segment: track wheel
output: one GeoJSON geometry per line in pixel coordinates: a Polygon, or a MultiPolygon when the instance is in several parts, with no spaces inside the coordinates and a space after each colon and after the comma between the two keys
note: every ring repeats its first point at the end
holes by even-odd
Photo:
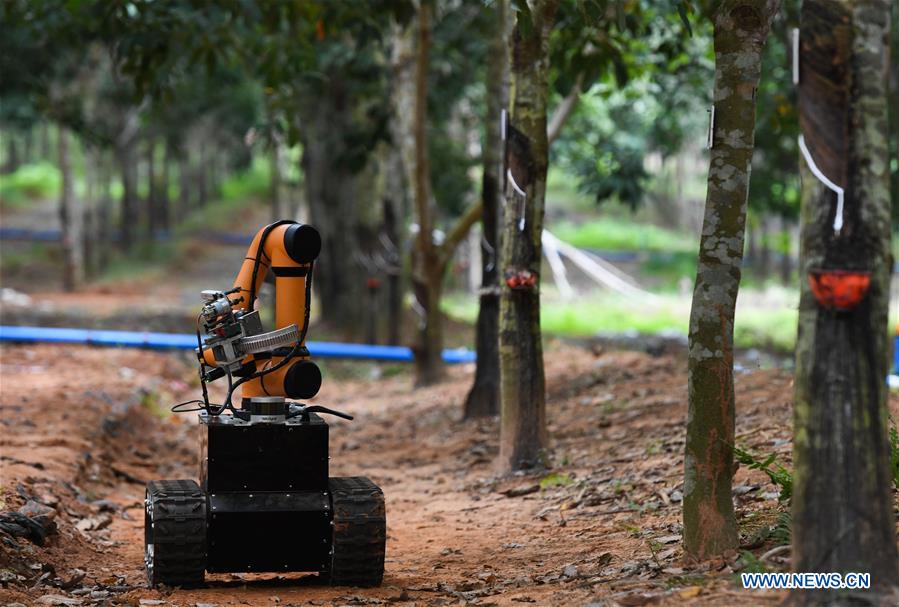
{"type": "Polygon", "coordinates": [[[329,578],[329,584],[339,586],[379,586],[383,579],[386,537],[386,512],[383,491],[366,477],[338,477],[329,479],[333,518],[333,535],[330,571],[324,572],[329,578]]]}
{"type": "Polygon", "coordinates": [[[206,497],[194,480],[162,480],[147,483],[145,506],[145,563],[150,587],[160,585],[190,587],[203,585],[206,562],[206,497]]]}

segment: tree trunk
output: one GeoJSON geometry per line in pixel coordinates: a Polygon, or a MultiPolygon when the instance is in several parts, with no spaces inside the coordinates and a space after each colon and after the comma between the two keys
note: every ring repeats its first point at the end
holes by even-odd
{"type": "Polygon", "coordinates": [[[136,165],[133,141],[127,141],[120,146],[117,152],[120,168],[123,191],[121,201],[119,240],[120,247],[127,252],[132,249],[134,236],[136,232],[137,214],[136,165]]]}
{"type": "MultiPolygon", "coordinates": [[[[888,0],[804,0],[801,15],[800,125],[809,153],[823,175],[846,190],[842,229],[835,230],[836,195],[821,184],[802,159],[801,297],[796,366],[794,420],[793,568],[797,571],[870,572],[872,584],[884,591],[899,580],[891,489],[890,452],[887,437],[888,310],[891,266],[889,171],[887,167],[887,81],[889,55],[884,45],[890,25],[888,0]],[[805,276],[820,269],[869,272],[870,288],[857,306],[845,311],[830,310],[817,301],[805,276]]],[[[835,591],[805,591],[790,596],[795,604],[848,604],[849,600],[835,591]]]]}
{"type": "Polygon", "coordinates": [[[430,47],[432,4],[426,1],[420,4],[417,17],[417,34],[415,52],[415,88],[413,129],[415,148],[413,179],[413,194],[419,231],[417,236],[412,258],[412,271],[413,293],[418,305],[419,319],[418,343],[414,349],[416,366],[416,385],[420,386],[434,384],[443,377],[444,371],[442,356],[443,339],[441,310],[439,305],[446,262],[440,258],[438,249],[433,241],[433,229],[427,135],[427,105],[429,53],[430,47]]]}
{"type": "Polygon", "coordinates": [[[734,414],[733,355],[733,323],[741,273],[751,161],[754,144],[756,93],[761,70],[761,53],[780,0],[725,0],[714,15],[714,40],[716,63],[714,93],[714,121],[707,196],[689,330],[689,403],[686,440],[683,515],[685,552],[693,558],[705,559],[738,547],[738,537],[731,493],[733,472],[734,414]]]}
{"type": "Polygon", "coordinates": [[[50,125],[46,122],[42,122],[39,127],[39,153],[41,160],[50,161],[53,155],[53,153],[50,138],[50,125]]]}
{"type": "Polygon", "coordinates": [[[501,197],[500,182],[502,155],[501,112],[506,106],[508,95],[508,0],[497,0],[495,30],[491,48],[491,59],[487,67],[487,106],[485,118],[485,146],[483,152],[482,200],[483,204],[481,253],[482,267],[482,281],[476,330],[476,347],[477,359],[474,383],[466,399],[464,410],[464,419],[497,415],[499,411],[499,334],[498,217],[501,197]]]}
{"type": "Polygon", "coordinates": [[[759,262],[759,227],[756,222],[748,221],[746,229],[747,233],[746,238],[746,258],[748,258],[750,267],[756,275],[758,271],[757,266],[759,262]]]}
{"type": "Polygon", "coordinates": [[[501,431],[500,444],[500,466],[507,471],[544,465],[548,439],[545,416],[545,385],[540,324],[539,278],[548,158],[547,124],[548,70],[548,40],[558,6],[558,0],[543,0],[529,3],[529,16],[520,7],[510,41],[511,57],[510,117],[506,129],[504,176],[506,204],[504,214],[500,263],[505,281],[500,298],[499,334],[501,431]]]}
{"type": "MultiPolygon", "coordinates": [[[[387,279],[387,345],[399,345],[401,340],[400,331],[403,310],[402,301],[401,278],[402,274],[400,248],[399,244],[400,238],[395,203],[390,199],[385,199],[383,203],[383,228],[388,244],[385,256],[387,279]]],[[[394,163],[394,169],[401,169],[402,165],[394,163]]],[[[393,188],[394,193],[399,188],[393,188]]]]}
{"type": "Polygon", "coordinates": [[[205,142],[201,141],[199,145],[198,162],[195,171],[195,181],[197,192],[197,207],[204,208],[208,202],[210,190],[209,185],[208,156],[205,142]]]}
{"type": "Polygon", "coordinates": [[[156,160],[156,147],[154,138],[150,137],[147,142],[146,157],[147,174],[146,172],[147,185],[146,212],[146,219],[147,239],[151,244],[155,242],[156,233],[158,229],[158,210],[157,206],[158,194],[158,188],[156,171],[157,167],[156,160]]]}
{"type": "Polygon", "coordinates": [[[189,214],[192,209],[191,198],[191,173],[189,149],[185,144],[181,149],[178,158],[178,210],[176,223],[180,223],[189,214]]]}
{"type": "Polygon", "coordinates": [[[282,205],[282,179],[281,168],[282,160],[281,143],[276,140],[272,142],[270,159],[271,167],[271,181],[270,185],[271,193],[271,213],[272,221],[277,221],[285,218],[281,216],[283,212],[282,205]]]}
{"type": "Polygon", "coordinates": [[[98,249],[97,254],[97,269],[98,273],[108,266],[112,245],[111,214],[113,203],[111,191],[112,168],[108,162],[104,162],[101,155],[99,164],[102,174],[101,181],[103,188],[99,194],[100,198],[96,224],[98,249]]]}
{"type": "Polygon", "coordinates": [[[171,176],[170,169],[172,161],[172,146],[169,141],[165,141],[163,147],[163,154],[161,166],[161,171],[159,176],[157,205],[158,215],[158,227],[164,234],[168,234],[171,227],[170,208],[170,180],[171,176]]]}
{"type": "Polygon", "coordinates": [[[784,286],[788,286],[792,284],[792,251],[791,228],[790,222],[787,218],[782,216],[780,223],[781,233],[780,237],[781,241],[780,274],[781,282],[784,286]]]}
{"type": "Polygon", "coordinates": [[[99,196],[99,166],[101,154],[100,150],[93,146],[85,146],[83,150],[84,164],[84,174],[86,186],[85,201],[83,212],[82,236],[81,241],[84,274],[85,280],[90,280],[96,277],[98,269],[96,260],[99,244],[96,238],[96,215],[95,210],[99,196]]]}
{"type": "Polygon", "coordinates": [[[362,253],[360,246],[360,223],[356,207],[356,176],[342,160],[352,113],[344,84],[338,75],[323,84],[320,94],[310,96],[304,104],[304,114],[301,119],[303,143],[302,167],[311,223],[319,230],[322,238],[322,252],[316,263],[315,289],[321,301],[321,317],[324,322],[340,328],[348,338],[359,337],[364,329],[365,311],[365,275],[358,261],[362,253]]]}
{"type": "Polygon", "coordinates": [[[760,218],[758,230],[759,244],[759,251],[758,262],[756,266],[756,275],[762,283],[767,281],[771,273],[771,237],[770,222],[769,218],[766,214],[762,214],[760,218]]]}
{"type": "Polygon", "coordinates": [[[63,279],[63,286],[65,291],[75,291],[83,281],[83,264],[81,242],[82,215],[74,194],[74,179],[71,162],[69,135],[62,127],[58,131],[58,160],[61,177],[61,186],[59,210],[59,215],[62,234],[62,242],[64,262],[63,279]]]}
{"type": "Polygon", "coordinates": [[[11,131],[7,130],[3,135],[6,140],[6,156],[2,171],[4,173],[13,173],[18,169],[21,163],[17,138],[11,131]]]}

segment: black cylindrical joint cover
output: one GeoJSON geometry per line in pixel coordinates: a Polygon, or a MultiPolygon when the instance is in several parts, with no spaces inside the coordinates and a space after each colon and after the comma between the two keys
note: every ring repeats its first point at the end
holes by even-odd
{"type": "Polygon", "coordinates": [[[321,386],[322,380],[321,372],[317,365],[313,362],[308,360],[301,360],[292,365],[285,376],[284,381],[284,388],[286,396],[293,398],[299,398],[306,399],[311,398],[317,394],[321,386]]]}
{"type": "Polygon", "coordinates": [[[320,253],[322,244],[319,232],[312,226],[305,224],[296,223],[289,226],[284,233],[284,244],[287,254],[296,262],[302,264],[308,263],[316,259],[320,253]]]}

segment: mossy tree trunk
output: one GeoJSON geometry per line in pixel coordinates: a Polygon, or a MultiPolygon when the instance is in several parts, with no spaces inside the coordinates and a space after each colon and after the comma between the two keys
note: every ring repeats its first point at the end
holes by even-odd
{"type": "MultiPolygon", "coordinates": [[[[793,567],[798,571],[871,572],[872,584],[884,590],[897,582],[897,554],[887,433],[888,311],[891,266],[887,107],[889,4],[888,0],[804,0],[801,16],[800,92],[800,124],[808,151],[822,173],[845,190],[843,227],[835,232],[836,195],[822,185],[802,159],[801,295],[796,360],[794,423],[793,567]],[[870,273],[870,287],[864,299],[848,312],[822,307],[812,292],[806,275],[813,270],[850,270],[870,273]]],[[[790,597],[795,604],[845,604],[851,599],[833,592],[803,592],[790,597]]]]}
{"type": "Polygon", "coordinates": [[[707,195],[689,329],[689,403],[686,440],[683,515],[685,552],[692,558],[705,559],[738,547],[738,537],[732,500],[733,448],[735,422],[733,372],[733,323],[741,273],[751,162],[754,145],[756,95],[761,69],[761,54],[780,0],[724,0],[714,15],[715,76],[714,95],[714,120],[707,195]]]}
{"type": "Polygon", "coordinates": [[[501,112],[506,106],[508,94],[508,0],[497,0],[495,7],[495,28],[486,78],[487,102],[485,121],[486,125],[481,197],[483,206],[481,254],[482,264],[482,282],[476,328],[476,345],[477,359],[475,379],[464,406],[465,419],[497,415],[499,411],[499,338],[498,333],[499,311],[498,228],[501,193],[502,138],[501,129],[501,112]]]}
{"type": "Polygon", "coordinates": [[[505,199],[500,264],[504,282],[501,288],[499,325],[501,434],[500,441],[500,466],[506,470],[516,470],[545,465],[545,452],[548,446],[545,405],[545,384],[540,323],[539,279],[548,157],[547,123],[548,71],[548,38],[553,26],[558,0],[536,0],[519,7],[510,41],[511,59],[510,112],[506,130],[504,176],[505,199]]]}

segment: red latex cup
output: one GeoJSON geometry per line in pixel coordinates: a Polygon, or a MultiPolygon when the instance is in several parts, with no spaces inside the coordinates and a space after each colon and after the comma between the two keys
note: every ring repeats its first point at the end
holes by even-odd
{"type": "Polygon", "coordinates": [[[870,285],[870,274],[866,272],[841,270],[812,270],[809,275],[809,284],[816,299],[822,307],[842,311],[848,311],[856,307],[865,296],[870,285]]]}

